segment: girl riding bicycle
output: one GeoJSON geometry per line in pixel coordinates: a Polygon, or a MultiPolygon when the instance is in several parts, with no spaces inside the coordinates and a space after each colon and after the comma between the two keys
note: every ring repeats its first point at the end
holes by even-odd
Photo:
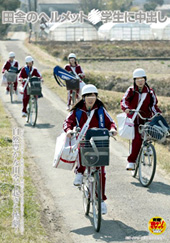
{"type": "MultiPolygon", "coordinates": [[[[81,78],[79,79],[83,79],[85,76],[85,75],[80,65],[78,65],[76,55],[74,53],[70,53],[68,57],[69,63],[70,64],[67,64],[64,68],[69,72],[70,72],[75,75],[76,74],[81,78]]],[[[67,94],[67,110],[70,110],[71,100],[71,96],[73,91],[71,90],[69,90],[67,94]]],[[[76,99],[78,99],[79,91],[80,90],[76,90],[76,99]]]]}
{"type": "MultiPolygon", "coordinates": [[[[140,112],[142,116],[146,118],[150,117],[154,114],[159,113],[157,112],[162,113],[161,112],[157,105],[158,102],[154,91],[149,86],[147,83],[147,79],[146,74],[144,70],[140,68],[134,70],[133,75],[133,86],[130,86],[125,93],[121,101],[121,106],[122,110],[126,113],[129,118],[132,118],[133,114],[129,114],[131,109],[136,109],[143,93],[147,93],[146,97],[140,109],[140,112]]],[[[135,132],[135,136],[133,140],[132,141],[132,149],[130,154],[127,159],[128,163],[126,169],[129,170],[134,170],[137,157],[141,147],[142,141],[141,135],[139,133],[138,129],[140,124],[144,124],[144,120],[142,120],[137,114],[137,116],[134,122],[135,132]]]]}
{"type": "MultiPolygon", "coordinates": [[[[106,128],[111,131],[113,135],[117,134],[116,130],[117,130],[115,123],[106,110],[104,105],[98,98],[98,91],[96,87],[94,85],[88,84],[83,87],[82,92],[82,99],[72,108],[70,113],[66,119],[63,125],[64,130],[67,134],[68,137],[71,137],[73,128],[76,126],[82,128],[83,126],[86,122],[90,111],[95,110],[95,112],[90,122],[89,127],[89,128],[100,127],[106,128]],[[78,117],[76,111],[79,110],[82,112],[81,116],[78,123],[78,117]],[[103,112],[99,115],[99,108],[101,108],[103,112]],[[104,126],[101,126],[102,121],[104,124],[104,126]]],[[[79,159],[78,164],[76,168],[76,176],[74,181],[74,185],[79,187],[82,183],[83,179],[83,174],[85,170],[85,167],[81,165],[81,161],[80,152],[79,155],[79,159]]],[[[102,207],[102,212],[104,215],[107,211],[107,208],[105,203],[103,201],[107,199],[105,193],[105,183],[106,179],[105,174],[105,167],[103,166],[101,171],[102,177],[102,200],[103,200],[101,205],[102,207]]]]}
{"type": "MultiPolygon", "coordinates": [[[[9,55],[9,60],[7,60],[2,69],[2,73],[4,74],[4,73],[9,71],[11,67],[13,67],[19,69],[19,64],[17,60],[15,60],[15,54],[14,52],[10,52],[9,55]]],[[[16,80],[14,83],[14,90],[17,95],[17,84],[18,86],[17,77],[16,80]]],[[[6,94],[9,94],[9,84],[8,82],[6,89],[6,94]]]]}
{"type": "MultiPolygon", "coordinates": [[[[25,59],[26,64],[25,67],[23,67],[19,75],[19,80],[22,81],[23,79],[27,79],[28,77],[37,76],[35,77],[40,77],[42,79],[41,75],[36,68],[33,67],[34,61],[32,57],[31,56],[27,56],[25,59]]],[[[23,102],[22,117],[27,117],[27,106],[29,101],[29,97],[30,97],[27,93],[27,85],[24,90],[23,98],[23,102]]],[[[24,88],[25,82],[25,81],[22,84],[24,88]]]]}

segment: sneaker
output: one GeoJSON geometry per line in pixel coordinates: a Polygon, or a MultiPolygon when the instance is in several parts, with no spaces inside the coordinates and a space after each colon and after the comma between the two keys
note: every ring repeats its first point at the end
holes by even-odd
{"type": "Polygon", "coordinates": [[[27,113],[23,112],[22,113],[22,117],[27,117],[27,113]]]}
{"type": "Polygon", "coordinates": [[[81,186],[83,181],[83,174],[79,173],[77,173],[75,178],[74,183],[73,181],[74,186],[81,186]]]}
{"type": "Polygon", "coordinates": [[[135,170],[135,163],[129,162],[128,163],[126,167],[126,170],[135,170]]]}
{"type": "Polygon", "coordinates": [[[101,214],[107,214],[107,207],[105,202],[103,200],[101,203],[101,214]]]}
{"type": "Polygon", "coordinates": [[[9,93],[8,89],[7,91],[6,89],[6,95],[10,94],[9,93]]]}
{"type": "Polygon", "coordinates": [[[70,111],[70,106],[67,106],[66,110],[69,111],[70,111]]]}

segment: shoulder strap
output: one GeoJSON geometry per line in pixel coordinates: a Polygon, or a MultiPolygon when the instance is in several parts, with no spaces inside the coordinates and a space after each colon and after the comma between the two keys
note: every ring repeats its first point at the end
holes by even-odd
{"type": "Polygon", "coordinates": [[[79,77],[74,68],[70,66],[71,69],[77,79],[79,79],[79,77]]]}
{"type": "Polygon", "coordinates": [[[99,107],[98,111],[99,121],[99,128],[105,128],[105,124],[104,111],[103,107],[101,107],[103,106],[99,107]]]}
{"type": "Polygon", "coordinates": [[[25,70],[29,78],[30,77],[31,77],[34,70],[33,66],[31,72],[30,71],[28,65],[26,68],[25,66],[25,70]]]}
{"type": "Polygon", "coordinates": [[[145,99],[147,95],[147,93],[142,93],[140,102],[139,103],[134,114],[132,118],[133,123],[135,119],[138,113],[138,112],[140,109],[143,103],[143,102],[145,99]]]}
{"type": "MultiPolygon", "coordinates": [[[[105,124],[104,111],[104,110],[102,106],[98,109],[99,123],[99,128],[105,128],[105,124]]],[[[80,121],[82,114],[83,111],[79,109],[76,109],[76,118],[78,126],[79,126],[80,121]]]]}
{"type": "Polygon", "coordinates": [[[79,126],[80,121],[82,114],[83,111],[79,109],[76,109],[76,118],[78,126],[79,126]]]}
{"type": "Polygon", "coordinates": [[[85,124],[83,126],[77,138],[76,142],[75,147],[77,147],[79,143],[82,139],[83,137],[86,133],[89,127],[90,122],[94,114],[95,110],[93,110],[89,113],[91,114],[89,115],[87,120],[85,124]]]}

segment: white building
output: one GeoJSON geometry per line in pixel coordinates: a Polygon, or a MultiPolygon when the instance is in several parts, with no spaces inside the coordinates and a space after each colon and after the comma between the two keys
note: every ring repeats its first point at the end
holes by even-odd
{"type": "Polygon", "coordinates": [[[86,41],[97,40],[98,38],[98,34],[96,29],[95,28],[95,27],[88,23],[82,23],[78,22],[74,23],[66,22],[62,22],[64,23],[55,23],[49,30],[49,38],[50,40],[61,41],[78,41],[82,40],[86,41]]]}
{"type": "Polygon", "coordinates": [[[149,24],[141,23],[135,22],[137,23],[110,23],[112,22],[104,24],[99,28],[98,33],[98,35],[100,40],[112,40],[110,41],[117,40],[148,40],[152,38],[152,36],[151,29],[149,24]]]}

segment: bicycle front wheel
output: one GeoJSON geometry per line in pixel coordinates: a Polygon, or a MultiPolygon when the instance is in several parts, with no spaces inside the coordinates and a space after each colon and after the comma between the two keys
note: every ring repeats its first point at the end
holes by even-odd
{"type": "Polygon", "coordinates": [[[91,183],[93,183],[92,188],[92,201],[93,215],[94,227],[97,232],[99,232],[101,224],[101,190],[100,186],[99,171],[98,171],[94,173],[94,182],[91,183]]]}
{"type": "Polygon", "coordinates": [[[74,89],[72,92],[72,102],[74,106],[76,102],[76,91],[74,89]]]}
{"type": "Polygon", "coordinates": [[[146,145],[148,146],[144,146],[142,147],[139,159],[139,179],[141,184],[145,187],[149,186],[151,183],[154,177],[156,169],[156,152],[154,146],[151,144],[146,145]]]}
{"type": "Polygon", "coordinates": [[[89,187],[87,183],[85,182],[82,187],[83,187],[83,204],[86,217],[87,216],[89,215],[90,207],[90,196],[89,187]]]}
{"type": "Polygon", "coordinates": [[[37,125],[36,124],[38,112],[38,108],[37,99],[36,97],[32,97],[30,98],[29,109],[29,116],[30,124],[33,126],[37,125]]]}

